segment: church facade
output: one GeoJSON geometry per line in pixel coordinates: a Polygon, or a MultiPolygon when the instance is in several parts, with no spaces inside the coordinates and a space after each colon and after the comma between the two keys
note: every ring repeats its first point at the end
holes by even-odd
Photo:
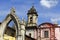
{"type": "Polygon", "coordinates": [[[28,16],[28,22],[26,28],[26,34],[32,37],[33,38],[35,38],[37,40],[60,40],[60,26],[57,25],[59,24],[53,24],[48,22],[40,24],[41,25],[37,25],[37,21],[38,15],[36,9],[34,7],[33,5],[31,9],[30,7],[30,11],[29,9],[27,14],[28,16]]]}
{"type": "Polygon", "coordinates": [[[49,23],[50,22],[43,23],[39,25],[37,23],[38,15],[36,9],[35,9],[33,5],[28,11],[27,14],[27,19],[28,19],[26,23],[24,19],[23,18],[21,22],[15,13],[15,9],[13,8],[11,9],[10,14],[7,15],[5,19],[0,25],[0,40],[60,40],[60,26],[59,26],[55,24],[49,23]],[[7,29],[8,24],[12,21],[15,23],[14,27],[16,28],[13,29],[8,27],[7,29]],[[5,31],[6,31],[6,32],[5,33],[5,31]]]}

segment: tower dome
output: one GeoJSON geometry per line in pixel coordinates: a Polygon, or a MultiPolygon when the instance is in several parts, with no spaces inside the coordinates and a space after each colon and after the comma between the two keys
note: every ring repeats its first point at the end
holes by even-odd
{"type": "Polygon", "coordinates": [[[30,9],[30,11],[29,9],[27,15],[32,14],[36,14],[38,16],[36,9],[35,9],[33,5],[30,9]]]}

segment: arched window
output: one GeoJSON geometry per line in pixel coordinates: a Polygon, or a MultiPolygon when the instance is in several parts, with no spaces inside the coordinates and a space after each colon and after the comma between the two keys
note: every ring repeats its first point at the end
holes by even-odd
{"type": "Polygon", "coordinates": [[[32,17],[30,17],[30,23],[32,23],[32,17]]]}

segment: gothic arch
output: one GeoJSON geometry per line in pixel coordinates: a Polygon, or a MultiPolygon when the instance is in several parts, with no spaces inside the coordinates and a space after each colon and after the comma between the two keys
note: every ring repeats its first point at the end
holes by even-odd
{"type": "Polygon", "coordinates": [[[3,31],[3,35],[8,24],[12,21],[15,23],[16,27],[15,26],[17,34],[18,32],[18,24],[17,19],[12,15],[10,14],[9,13],[3,23],[5,24],[4,27],[5,27],[3,31]]]}
{"type": "Polygon", "coordinates": [[[19,36],[21,32],[20,31],[21,27],[20,26],[20,22],[17,16],[13,13],[14,14],[11,13],[7,15],[6,19],[2,22],[1,26],[2,28],[1,27],[2,32],[1,30],[2,40],[3,40],[4,33],[6,28],[9,23],[13,20],[16,26],[15,29],[16,27],[16,40],[18,40],[18,34],[19,36]]]}

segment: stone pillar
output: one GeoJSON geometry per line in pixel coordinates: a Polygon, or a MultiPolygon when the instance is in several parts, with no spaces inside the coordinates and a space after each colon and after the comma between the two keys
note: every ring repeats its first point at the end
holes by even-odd
{"type": "Polygon", "coordinates": [[[21,24],[21,30],[22,40],[25,40],[25,23],[24,19],[22,19],[21,24]]]}
{"type": "Polygon", "coordinates": [[[0,37],[0,40],[4,40],[3,37],[0,37]]]}
{"type": "Polygon", "coordinates": [[[3,40],[3,36],[0,32],[0,40],[3,40]]]}
{"type": "Polygon", "coordinates": [[[3,37],[3,36],[0,32],[0,40],[4,40],[3,37]]]}
{"type": "Polygon", "coordinates": [[[19,26],[16,38],[16,40],[22,40],[21,30],[19,26]]]}
{"type": "Polygon", "coordinates": [[[0,25],[0,40],[4,40],[3,31],[3,27],[4,26],[0,25]]]}
{"type": "Polygon", "coordinates": [[[20,35],[19,34],[17,40],[23,40],[22,36],[20,35]]]}

